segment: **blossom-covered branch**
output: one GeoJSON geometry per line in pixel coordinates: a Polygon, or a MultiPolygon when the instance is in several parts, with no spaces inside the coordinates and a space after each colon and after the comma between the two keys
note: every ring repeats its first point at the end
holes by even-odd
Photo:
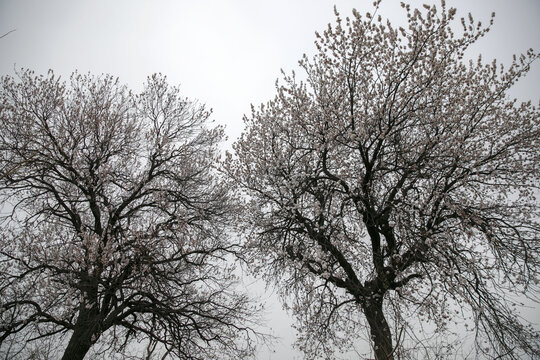
{"type": "Polygon", "coordinates": [[[387,317],[391,306],[399,313],[399,326],[405,327],[414,314],[445,332],[450,318],[471,314],[470,324],[477,330],[477,353],[516,359],[540,354],[537,330],[521,322],[518,311],[506,295],[536,294],[540,256],[538,187],[540,183],[540,126],[538,106],[509,99],[505,94],[539,56],[532,50],[516,58],[509,67],[463,60],[467,49],[490,30],[473,19],[462,19],[463,30],[458,36],[453,33],[456,9],[448,9],[442,1],[442,7],[428,6],[419,10],[403,4],[409,27],[397,28],[380,17],[354,11],[351,18],[342,19],[336,11],[336,24],[317,36],[317,55],[299,62],[307,78],[304,82],[286,74],[277,88],[277,96],[246,118],[246,128],[225,165],[229,174],[237,183],[239,192],[247,196],[244,227],[255,273],[283,286],[283,294],[297,303],[291,308],[299,321],[299,344],[309,359],[328,354],[359,337],[361,329],[368,328],[376,359],[383,360],[406,356],[406,349],[400,334],[394,338],[387,317]]]}
{"type": "Polygon", "coordinates": [[[9,214],[4,218],[0,251],[0,344],[6,356],[25,356],[24,347],[36,342],[54,338],[62,343],[61,352],[52,356],[65,359],[81,359],[90,351],[104,347],[114,354],[128,351],[131,342],[147,342],[149,349],[185,359],[208,359],[219,353],[221,358],[242,358],[252,354],[256,333],[251,329],[256,311],[247,296],[236,291],[232,259],[240,250],[226,234],[234,208],[227,186],[213,168],[218,156],[217,147],[223,136],[223,129],[206,127],[210,112],[195,102],[181,97],[177,88],[169,86],[162,75],[150,76],[141,94],[132,94],[113,77],[73,74],[67,84],[54,75],[38,76],[26,70],[16,78],[2,77],[0,97],[0,141],[1,163],[0,196],[9,214]]]}

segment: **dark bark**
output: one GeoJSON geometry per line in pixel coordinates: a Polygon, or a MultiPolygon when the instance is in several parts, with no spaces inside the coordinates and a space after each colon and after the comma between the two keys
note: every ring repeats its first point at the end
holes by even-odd
{"type": "Polygon", "coordinates": [[[368,322],[376,360],[394,360],[393,352],[394,348],[393,347],[390,328],[385,318],[383,311],[383,296],[376,293],[376,297],[372,297],[363,304],[364,313],[368,322]]]}
{"type": "Polygon", "coordinates": [[[99,313],[93,309],[81,311],[68,345],[62,357],[62,360],[83,360],[85,356],[92,346],[97,340],[101,333],[99,323],[99,313]]]}

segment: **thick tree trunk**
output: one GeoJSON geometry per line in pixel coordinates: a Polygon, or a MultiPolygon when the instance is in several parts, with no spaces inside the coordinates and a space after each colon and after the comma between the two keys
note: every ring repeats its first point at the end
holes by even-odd
{"type": "Polygon", "coordinates": [[[81,311],[78,318],[76,325],[67,347],[62,357],[62,360],[82,360],[100,335],[99,326],[99,314],[91,309],[89,310],[81,311]]]}
{"type": "Polygon", "coordinates": [[[394,360],[392,338],[390,328],[385,318],[382,305],[383,301],[382,296],[375,299],[372,298],[371,301],[364,304],[364,312],[370,327],[370,331],[374,349],[376,360],[394,360]]]}

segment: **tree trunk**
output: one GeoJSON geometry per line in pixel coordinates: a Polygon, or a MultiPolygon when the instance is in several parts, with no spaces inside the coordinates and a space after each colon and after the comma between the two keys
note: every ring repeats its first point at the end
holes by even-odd
{"type": "Polygon", "coordinates": [[[62,357],[62,360],[83,360],[85,356],[100,335],[99,326],[99,313],[93,309],[86,310],[86,309],[80,312],[74,330],[67,347],[62,357]]]}
{"type": "Polygon", "coordinates": [[[363,307],[366,318],[370,327],[371,338],[373,343],[376,360],[394,360],[392,338],[390,328],[385,318],[383,311],[383,296],[377,296],[376,298],[372,297],[370,302],[366,302],[363,307]]]}

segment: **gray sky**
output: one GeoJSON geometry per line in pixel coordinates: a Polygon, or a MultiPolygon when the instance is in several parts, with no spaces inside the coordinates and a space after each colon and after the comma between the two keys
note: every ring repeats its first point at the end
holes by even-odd
{"type": "MultiPolygon", "coordinates": [[[[213,120],[226,125],[230,141],[234,141],[243,129],[242,115],[250,112],[250,103],[257,105],[273,97],[275,81],[282,68],[287,72],[297,68],[297,62],[304,53],[313,54],[314,31],[322,31],[333,18],[334,3],[342,15],[350,15],[354,6],[361,12],[371,11],[371,1],[363,0],[271,0],[264,1],[244,0],[176,0],[115,0],[72,1],[66,0],[0,0],[0,36],[11,30],[17,30],[0,40],[0,75],[13,75],[16,68],[30,68],[41,74],[50,69],[67,78],[73,70],[95,74],[108,73],[117,76],[135,90],[139,90],[146,77],[156,71],[167,75],[170,83],[180,86],[186,97],[198,99],[214,109],[213,120]]],[[[540,52],[540,1],[536,0],[454,0],[448,0],[447,5],[457,7],[459,16],[469,12],[487,24],[492,11],[496,12],[495,24],[491,32],[477,44],[473,52],[482,53],[486,62],[494,57],[509,64],[512,54],[524,52],[530,47],[540,52]]],[[[290,348],[295,333],[290,327],[290,321],[277,303],[274,295],[266,294],[269,305],[267,316],[274,333],[283,339],[275,348],[262,351],[260,359],[292,359],[300,356],[290,348]]],[[[535,63],[528,76],[517,84],[511,95],[524,99],[539,101],[540,63],[535,63]]],[[[380,14],[397,22],[404,22],[403,13],[397,0],[384,0],[380,14]]],[[[411,1],[414,7],[434,0],[411,1]]]]}

